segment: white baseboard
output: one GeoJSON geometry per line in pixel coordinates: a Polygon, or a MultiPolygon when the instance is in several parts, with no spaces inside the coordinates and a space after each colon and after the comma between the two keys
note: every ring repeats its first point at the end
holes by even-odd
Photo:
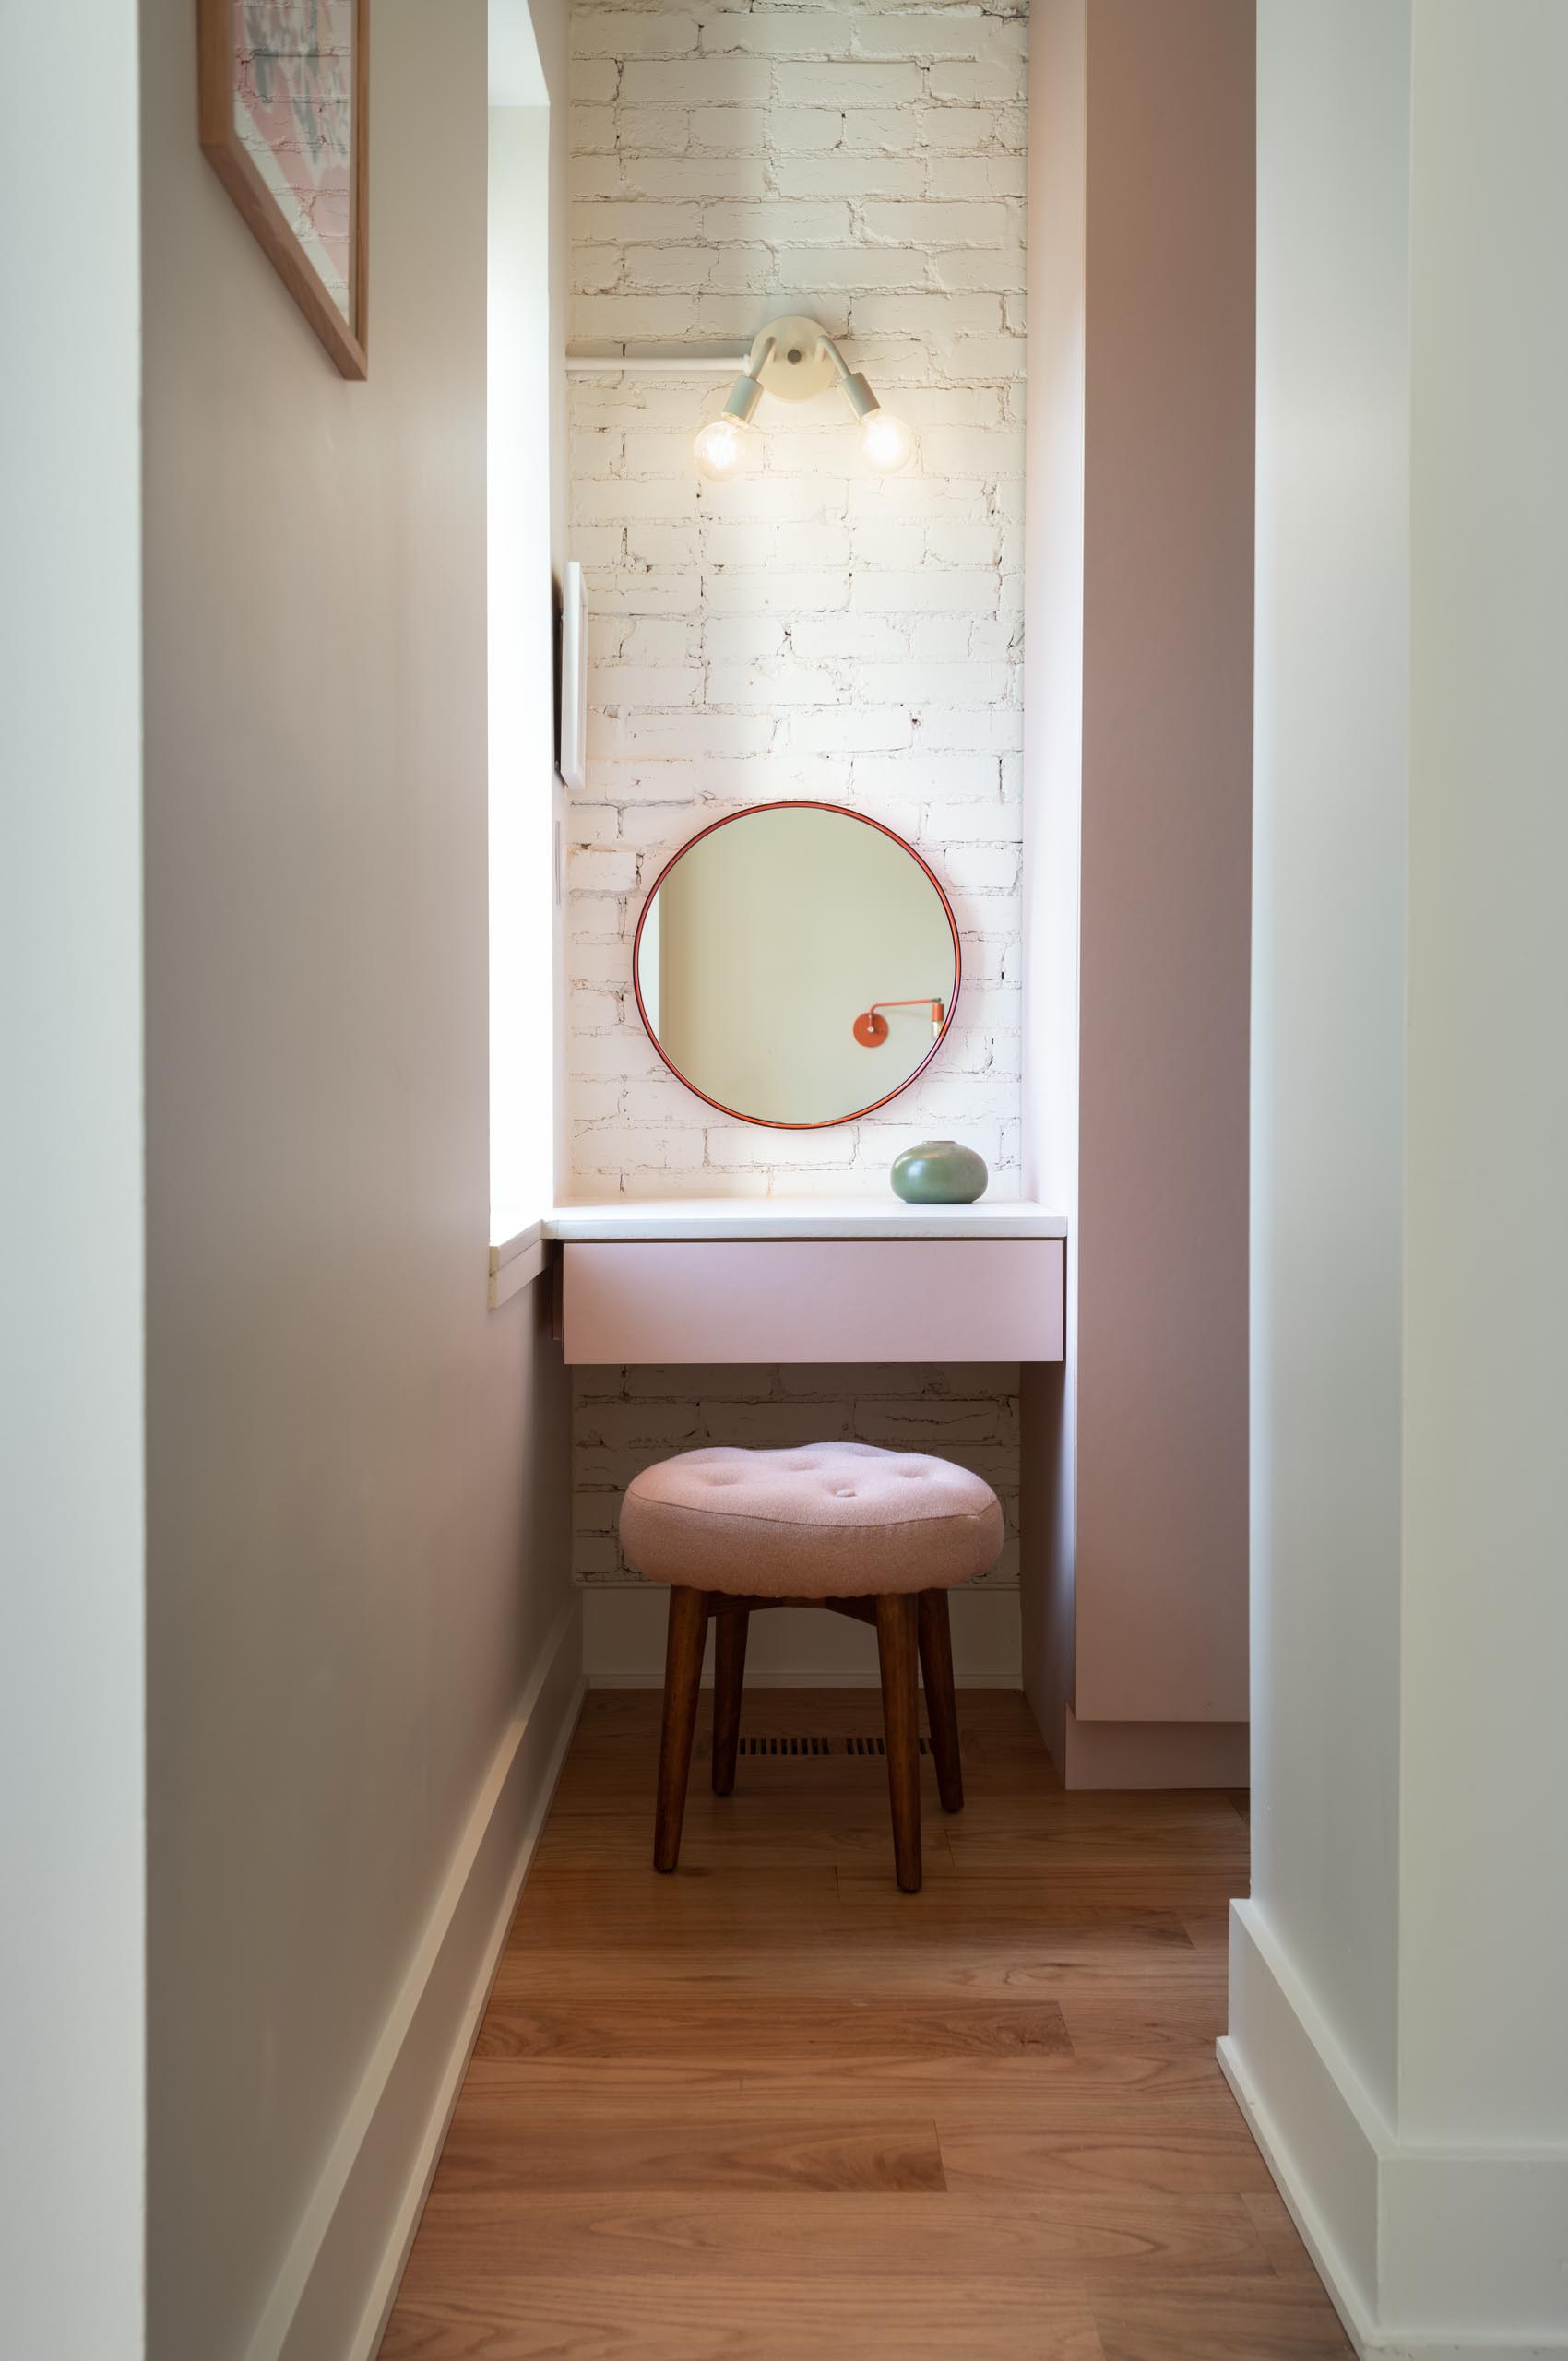
{"type": "Polygon", "coordinates": [[[579,1714],[586,1686],[582,1674],[580,1600],[574,1593],[561,1611],[452,1855],[447,1875],[247,2348],[245,2361],[371,2361],[383,2333],[523,1881],[579,1714]]]}
{"type": "Polygon", "coordinates": [[[1057,1766],[1069,1790],[1141,1790],[1246,1787],[1250,1782],[1250,1730],[1249,1724],[1097,1722],[1079,1719],[1070,1705],[1066,1706],[1063,1752],[1057,1766]]]}
{"type": "MultiPolygon", "coordinates": [[[[837,1615],[782,1608],[751,1619],[745,1678],[749,1689],[876,1687],[878,1679],[876,1638],[866,1627],[837,1615]]],[[[591,1688],[659,1688],[663,1681],[668,1595],[663,1585],[589,1585],[584,1592],[584,1667],[591,1688]]],[[[950,1609],[956,1682],[960,1687],[1022,1688],[1019,1596],[1016,1588],[952,1593],[950,1609]]],[[[712,1683],[712,1633],[705,1660],[705,1680],[712,1683]]]]}
{"type": "Polygon", "coordinates": [[[1218,2044],[1219,2062],[1358,2354],[1383,2361],[1568,2361],[1568,2153],[1416,2148],[1396,2141],[1255,1904],[1235,1903],[1231,1912],[1230,2031],[1218,2044]]]}

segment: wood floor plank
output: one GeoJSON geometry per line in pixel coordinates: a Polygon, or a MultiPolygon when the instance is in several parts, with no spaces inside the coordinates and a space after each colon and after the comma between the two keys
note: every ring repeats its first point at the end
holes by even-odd
{"type": "Polygon", "coordinates": [[[717,2113],[735,2115],[742,2094],[743,2078],[736,2069],[657,2058],[613,2060],[534,2058],[521,2063],[511,2058],[484,2057],[476,2050],[469,2068],[462,2094],[464,2105],[481,2105],[487,2093],[500,2094],[504,2106],[520,2112],[526,2108],[529,2122],[555,2118],[570,2120],[597,2107],[602,2121],[621,2121],[629,2108],[657,2108],[659,2120],[708,2120],[717,2113]]]}
{"type": "Polygon", "coordinates": [[[546,2011],[562,2005],[589,2013],[637,2000],[655,2023],[668,2008],[699,2012],[706,1994],[752,2009],[763,1999],[817,1999],[824,2009],[864,2007],[869,2000],[908,2010],[986,2003],[997,2009],[1058,2008],[1090,2030],[1111,2011],[1125,2006],[1129,2018],[1202,2009],[1206,2019],[1224,1999],[1223,1955],[1202,1962],[1191,1954],[1161,1973],[1146,1961],[1103,1950],[1031,1949],[1014,1928],[935,1946],[899,1944],[880,1934],[869,1940],[849,1932],[816,1949],[778,1940],[722,1945],[703,1941],[701,1928],[685,1947],[627,1937],[601,1949],[578,1940],[560,1955],[508,1958],[496,1980],[497,2013],[546,2011]]]}
{"type": "Polygon", "coordinates": [[[855,2355],[877,2361],[1104,2361],[1087,2306],[1051,2284],[994,2285],[982,2280],[924,2281],[868,2279],[851,2285],[816,2283],[804,2260],[798,2272],[783,2278],[753,2278],[739,2304],[733,2282],[702,2276],[600,2279],[537,2274],[490,2283],[478,2289],[414,2295],[394,2309],[381,2349],[381,2361],[822,2361],[826,2354],[855,2355]]]}
{"type": "MultiPolygon", "coordinates": [[[[1232,1816],[1227,1822],[1165,1820],[1144,1824],[1131,1812],[1122,1821],[1100,1821],[1080,1825],[1066,1816],[1009,1827],[954,1826],[944,1833],[959,1869],[992,1872],[1009,1863],[1048,1868],[1057,1864],[1124,1869],[1158,1869],[1174,1864],[1232,1869],[1240,1875],[1247,1869],[1248,1839],[1245,1826],[1232,1816]]],[[[855,1859],[858,1847],[847,1836],[840,1848],[848,1858],[855,1859]]]]}
{"type": "MultiPolygon", "coordinates": [[[[1131,1869],[1056,1859],[1025,1866],[994,1862],[980,1869],[955,1855],[956,1877],[1002,1901],[1008,1898],[1051,1908],[1076,1905],[1172,1911],[1225,1907],[1232,1898],[1246,1896],[1251,1883],[1247,1863],[1216,1867],[1179,1859],[1131,1869]]],[[[842,1890],[848,1870],[841,1866],[837,1873],[842,1890]]]]}
{"type": "Polygon", "coordinates": [[[901,1960],[910,1965],[912,1981],[941,1981],[960,1974],[999,1989],[1026,1978],[1042,1982],[1052,1972],[1086,1978],[1145,1976],[1177,1985],[1224,1981],[1224,1961],[1197,1955],[1215,1947],[1194,1945],[1174,1914],[1047,1913],[966,1911],[956,1900],[901,1919],[849,1903],[821,1907],[814,1902],[795,1913],[731,1920],[717,1899],[675,1914],[551,1909],[528,1934],[509,1943],[500,1966],[505,1992],[522,1992],[531,1976],[554,1982],[584,1976],[607,1987],[645,1972],[654,1984],[693,1979],[719,1962],[733,1973],[781,1978],[804,1974],[853,1978],[861,1960],[890,1970],[901,1960]]]}
{"type": "MultiPolygon", "coordinates": [[[[736,1867],[791,1869],[848,1862],[878,1863],[892,1851],[884,1792],[881,1821],[876,1818],[872,1798],[845,1798],[837,1809],[809,1817],[791,1809],[737,1817],[733,1824],[715,1824],[697,1810],[688,1820],[682,1837],[682,1866],[717,1870],[736,1867]]],[[[651,1865],[651,1832],[613,1813],[580,1815],[563,1826],[544,1861],[568,1850],[578,1859],[639,1870],[651,1865]]],[[[927,1862],[938,1863],[947,1847],[947,1833],[939,1826],[924,1830],[923,1849],[927,1862]]]]}
{"type": "Polygon", "coordinates": [[[617,2062],[475,2058],[464,2093],[463,2125],[487,2118],[495,2138],[520,2138],[553,2126],[595,2125],[612,2134],[634,2118],[682,2133],[755,2113],[771,2124],[854,2131],[869,2122],[932,2120],[958,2107],[966,2126],[1019,2132],[1211,2130],[1230,2126],[1232,2102],[1209,2052],[1202,2072],[1194,2058],[1189,2080],[1157,2091],[1087,2069],[1075,2055],[1049,2056],[999,2071],[967,2072],[950,2061],[874,2060],[867,2066],[837,2064],[812,2070],[762,2063],[741,2075],[689,2070],[689,2083],[646,2060],[630,2069],[617,2062]]]}
{"type": "Polygon", "coordinates": [[[1091,2273],[1086,2284],[1105,2361],[1342,2361],[1352,2350],[1330,2302],[1315,2277],[1310,2286],[1298,2277],[1210,2280],[1197,2275],[1183,2277],[1120,2273],[1113,2281],[1091,2273]]]}
{"type": "MultiPolygon", "coordinates": [[[[1130,2111],[1143,2123],[1165,2123],[1181,2112],[1201,2121],[1225,2096],[1211,2041],[1145,2049],[1074,2049],[1065,2057],[1033,2060],[1010,2073],[975,2074],[962,2084],[967,2115],[1028,2130],[1048,2118],[1053,2123],[1104,2123],[1130,2111]]],[[[900,2105],[935,2107],[952,2102],[955,2075],[902,2065],[857,2067],[840,2078],[839,2090],[856,2092],[864,2105],[880,2087],[885,2106],[889,2086],[896,2083],[900,2105]]],[[[809,2092],[822,2092],[823,2077],[803,2078],[766,2062],[750,2068],[742,2079],[744,2093],[773,2104],[804,2105],[809,2092]]]]}
{"type": "Polygon", "coordinates": [[[1228,1905],[1194,1906],[1183,1909],[1180,1914],[1181,1922],[1194,1948],[1228,1952],[1229,1938],[1229,1911],[1228,1905]]]}
{"type": "Polygon", "coordinates": [[[1314,2266],[1281,2198],[1276,2190],[1249,2193],[1242,2201],[1270,2262],[1270,2268],[1278,2275],[1306,2280],[1315,2286],[1320,2284],[1314,2266]]]}
{"type": "Polygon", "coordinates": [[[1207,1987],[1182,1987],[1130,1978],[1104,1982],[1091,1988],[1087,1983],[1058,1994],[1071,2039],[1076,2044],[1095,2037],[1189,2041],[1195,2038],[1216,2041],[1226,2029],[1229,2008],[1223,1977],[1207,1987]]]}
{"type": "Polygon", "coordinates": [[[1099,2127],[1045,2128],[1027,2132],[999,2130],[992,2123],[955,2120],[938,2114],[937,2123],[947,2186],[956,2191],[1038,2189],[1110,2189],[1149,2194],[1241,2195],[1270,2186],[1267,2169],[1248,2133],[1216,2117],[1197,2125],[1179,2120],[1135,2124],[1124,2118],[1099,2127]]]}
{"type": "MultiPolygon", "coordinates": [[[[831,1905],[840,1898],[839,1877],[830,1862],[792,1869],[766,1866],[748,1868],[731,1861],[698,1868],[683,1861],[676,1872],[606,1890],[601,1868],[573,1851],[555,1850],[538,1856],[529,1874],[529,1909],[516,1921],[515,1935],[532,1933],[555,1910],[609,1906],[677,1920],[689,1910],[716,1906],[738,1925],[754,1915],[777,1918],[818,1902],[831,1905]]],[[[1187,1906],[1203,1906],[1203,1896],[1191,1896],[1187,1906]]]]}
{"type": "Polygon", "coordinates": [[[691,2272],[743,2283],[753,2275],[787,2277],[807,2257],[813,2280],[908,2274],[922,2279],[1040,2280],[1091,2269],[1110,2282],[1124,2272],[1272,2278],[1270,2260],[1243,2201],[1234,2198],[1153,2198],[1130,2205],[1119,2196],[944,2195],[913,2206],[907,2197],[864,2192],[849,2207],[837,2194],[734,2195],[721,2206],[664,2193],[621,2197],[587,2207],[578,2197],[512,2191],[498,2195],[433,2195],[404,2284],[407,2293],[536,2272],[665,2277],[691,2272]]]}
{"type": "Polygon", "coordinates": [[[782,2066],[958,2063],[968,2070],[1069,2052],[1061,2009],[1050,1999],[953,2000],[922,2006],[900,2005],[872,1989],[842,2009],[825,2008],[820,1998],[784,1993],[712,1998],[701,1992],[661,1995],[627,2008],[562,1994],[552,2004],[529,2007],[521,1998],[497,1997],[487,2012],[475,2054],[485,2057],[590,2058],[600,2062],[652,2057],[742,2068],[761,2055],[782,2066]]]}
{"type": "Polygon", "coordinates": [[[787,2190],[927,2192],[945,2187],[934,2124],[930,2118],[844,2122],[834,2118],[770,2120],[764,2106],[682,2127],[647,2118],[657,2106],[627,2110],[618,2126],[542,2123],[531,2116],[517,2085],[505,2108],[458,2105],[433,2187],[445,2195],[506,2190],[587,2192],[787,2190]]]}
{"type": "MultiPolygon", "coordinates": [[[[1248,1888],[1246,1819],[1228,1794],[1069,1795],[1049,1765],[1022,1698],[995,1691],[959,1700],[967,1809],[944,1817],[927,1762],[924,1890],[901,1895],[893,1881],[885,1762],[849,1754],[741,1757],[735,1795],[715,1799],[696,1768],[678,1872],[650,1869],[658,1693],[590,1695],[514,1924],[381,2354],[390,2361],[811,2361],[838,2352],[881,2361],[1342,2361],[1350,2350],[1219,2071],[1213,2043],[1225,2023],[1229,1902],[1248,1888]]],[[[753,1695],[742,1733],[843,1738],[880,1727],[875,1691],[753,1695]]]]}

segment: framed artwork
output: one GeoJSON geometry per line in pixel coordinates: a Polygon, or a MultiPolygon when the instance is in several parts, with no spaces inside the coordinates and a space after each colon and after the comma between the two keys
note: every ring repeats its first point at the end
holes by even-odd
{"type": "Polygon", "coordinates": [[[566,787],[579,791],[585,783],[588,699],[587,669],[587,611],[581,562],[568,560],[564,568],[559,698],[559,772],[566,787]]]}
{"type": "Polygon", "coordinates": [[[362,380],[366,374],[368,0],[198,0],[199,133],[201,146],[252,231],[342,375],[362,380]]]}

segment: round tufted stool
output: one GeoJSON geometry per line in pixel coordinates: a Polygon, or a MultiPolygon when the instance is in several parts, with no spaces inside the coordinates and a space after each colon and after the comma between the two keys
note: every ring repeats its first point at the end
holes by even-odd
{"type": "Polygon", "coordinates": [[[876,1626],[897,1883],[911,1893],[921,1885],[917,1656],[923,1679],[943,1809],[958,1811],[963,1799],[946,1592],[990,1568],[1002,1548],[1003,1519],[997,1497],[984,1480],[942,1459],[852,1443],[828,1442],[784,1450],[708,1449],[682,1454],[646,1470],[627,1489],[619,1520],[623,1549],[636,1570],[671,1587],[653,1864],[665,1872],[677,1865],[707,1621],[717,1620],[712,1786],[721,1796],[733,1791],[749,1615],[763,1608],[796,1605],[829,1609],[876,1626]]]}

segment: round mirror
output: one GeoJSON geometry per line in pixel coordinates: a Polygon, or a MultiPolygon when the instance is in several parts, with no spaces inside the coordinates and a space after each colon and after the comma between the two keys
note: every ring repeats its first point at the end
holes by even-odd
{"type": "Polygon", "coordinates": [[[826,1127],[871,1111],[903,1089],[929,1062],[951,1023],[960,976],[959,942],[950,906],[932,872],[908,844],[881,824],[836,806],[790,802],[754,807],[700,832],[663,870],[645,905],[635,943],[634,969],[639,1012],[659,1054],[683,1083],[722,1112],[754,1123],[793,1128],[826,1127]]]}

